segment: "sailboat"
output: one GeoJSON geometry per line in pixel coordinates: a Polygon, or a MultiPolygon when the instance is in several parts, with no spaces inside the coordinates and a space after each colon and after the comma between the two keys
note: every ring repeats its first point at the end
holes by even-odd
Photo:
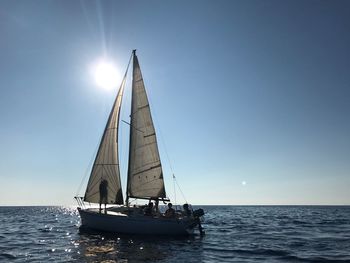
{"type": "Polygon", "coordinates": [[[130,205],[130,199],[143,199],[166,203],[170,201],[166,194],[162,168],[155,129],[153,123],[148,99],[136,51],[133,50],[123,79],[116,97],[106,125],[103,134],[91,171],[84,197],[75,197],[79,205],[78,209],[81,219],[81,227],[97,230],[127,234],[158,235],[184,235],[193,234],[196,227],[203,233],[199,218],[204,215],[203,209],[199,209],[188,214],[178,212],[172,217],[166,217],[160,213],[145,215],[142,206],[130,205]],[[120,167],[118,155],[118,132],[120,120],[120,113],[127,74],[131,60],[133,61],[131,111],[130,118],[129,154],[126,193],[126,198],[124,202],[120,176],[120,167]],[[93,203],[100,204],[99,208],[86,207],[85,203],[93,203]],[[101,209],[101,203],[105,204],[105,208],[101,209]],[[115,206],[106,208],[106,204],[115,206]]]}

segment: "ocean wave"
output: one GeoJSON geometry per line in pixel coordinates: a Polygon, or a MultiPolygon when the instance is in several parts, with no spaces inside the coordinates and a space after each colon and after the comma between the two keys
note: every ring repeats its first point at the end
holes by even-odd
{"type": "Polygon", "coordinates": [[[1,253],[0,256],[0,260],[1,258],[6,259],[16,259],[17,257],[16,256],[9,253],[1,253]]]}
{"type": "Polygon", "coordinates": [[[294,262],[301,262],[318,263],[348,263],[350,262],[350,258],[348,259],[334,259],[326,257],[300,257],[292,255],[287,256],[279,258],[283,260],[291,260],[294,262]]]}

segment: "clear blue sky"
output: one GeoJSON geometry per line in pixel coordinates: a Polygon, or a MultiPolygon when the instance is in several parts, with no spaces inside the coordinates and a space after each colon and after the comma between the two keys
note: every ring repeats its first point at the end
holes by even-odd
{"type": "MultiPolygon", "coordinates": [[[[104,54],[113,59],[120,72],[124,71],[132,49],[137,48],[140,62],[149,96],[159,139],[163,138],[178,181],[188,201],[199,204],[350,204],[350,1],[109,1],[0,1],[0,205],[71,204],[81,181],[89,167],[102,133],[116,90],[105,91],[97,87],[89,71],[91,64],[104,54]]],[[[160,145],[168,196],[173,197],[171,173],[163,144],[160,145]]],[[[126,141],[121,146],[122,177],[125,184],[127,128],[122,124],[121,138],[126,141]]],[[[130,95],[127,90],[124,106],[129,107],[130,95]]],[[[121,118],[128,119],[127,108],[121,118]]]]}

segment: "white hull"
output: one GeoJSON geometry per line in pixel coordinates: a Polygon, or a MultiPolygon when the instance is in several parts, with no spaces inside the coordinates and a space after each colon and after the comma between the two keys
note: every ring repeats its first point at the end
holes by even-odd
{"type": "Polygon", "coordinates": [[[155,235],[186,235],[193,234],[194,229],[198,224],[194,218],[165,218],[161,217],[157,218],[131,213],[130,214],[110,211],[99,213],[98,209],[78,209],[81,219],[81,226],[96,230],[126,234],[155,235]]]}

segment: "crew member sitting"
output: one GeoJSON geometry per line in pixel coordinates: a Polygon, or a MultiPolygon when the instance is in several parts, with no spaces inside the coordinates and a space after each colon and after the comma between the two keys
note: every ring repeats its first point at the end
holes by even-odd
{"type": "Polygon", "coordinates": [[[144,210],[144,215],[148,216],[152,216],[153,214],[153,202],[150,202],[146,208],[144,210]]]}
{"type": "Polygon", "coordinates": [[[172,203],[168,203],[168,208],[164,214],[164,216],[169,218],[171,217],[175,217],[175,211],[172,207],[172,203]]]}
{"type": "Polygon", "coordinates": [[[189,210],[189,206],[187,203],[183,205],[183,210],[184,208],[183,215],[185,216],[189,216],[187,217],[191,216],[192,213],[190,209],[189,210]]]}

